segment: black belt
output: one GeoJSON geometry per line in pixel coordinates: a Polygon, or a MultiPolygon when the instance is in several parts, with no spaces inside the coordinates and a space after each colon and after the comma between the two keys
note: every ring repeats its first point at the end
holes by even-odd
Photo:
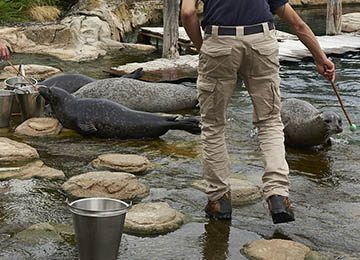
{"type": "MultiPolygon", "coordinates": [[[[262,24],[257,24],[259,25],[241,26],[244,30],[243,31],[243,35],[249,35],[264,32],[264,29],[262,24]]],[[[217,35],[223,35],[236,36],[236,32],[237,30],[235,26],[234,27],[228,26],[218,26],[218,31],[217,35]]],[[[212,25],[207,25],[205,28],[205,34],[212,34],[212,25]]],[[[274,29],[274,25],[272,22],[268,22],[269,30],[270,30],[274,29]]]]}

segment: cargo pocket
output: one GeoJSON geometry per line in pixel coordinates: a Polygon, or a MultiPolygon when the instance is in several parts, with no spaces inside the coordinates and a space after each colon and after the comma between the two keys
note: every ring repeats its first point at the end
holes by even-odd
{"type": "Polygon", "coordinates": [[[270,81],[266,85],[260,86],[262,87],[255,92],[257,93],[250,93],[251,98],[253,102],[254,109],[253,118],[254,123],[276,117],[280,115],[280,101],[281,103],[280,94],[280,90],[277,85],[274,81],[270,81]]]}
{"type": "Polygon", "coordinates": [[[216,100],[215,89],[217,82],[216,80],[212,80],[199,75],[197,83],[198,93],[198,99],[200,107],[200,113],[202,118],[210,120],[215,120],[216,118],[216,112],[215,108],[216,100]]]}
{"type": "Polygon", "coordinates": [[[225,48],[221,47],[210,47],[203,45],[200,51],[199,62],[199,73],[203,74],[209,77],[225,78],[233,76],[234,67],[231,55],[232,53],[232,48],[230,47],[225,48]]]}
{"type": "Polygon", "coordinates": [[[280,66],[278,53],[279,49],[278,42],[274,38],[270,40],[264,41],[260,43],[255,43],[251,46],[252,54],[252,59],[251,76],[259,76],[272,74],[277,72],[280,66]]]}

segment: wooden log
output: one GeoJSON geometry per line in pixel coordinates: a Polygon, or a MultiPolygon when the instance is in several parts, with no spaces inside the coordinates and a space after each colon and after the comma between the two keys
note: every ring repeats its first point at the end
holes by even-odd
{"type": "Polygon", "coordinates": [[[326,31],[327,36],[328,35],[337,35],[341,34],[341,30],[342,26],[341,22],[342,8],[342,0],[328,0],[327,7],[326,31]]]}
{"type": "Polygon", "coordinates": [[[163,47],[162,58],[175,59],[179,57],[178,46],[178,42],[179,34],[178,30],[179,24],[179,0],[164,0],[163,19],[164,28],[163,43],[163,47]]]}

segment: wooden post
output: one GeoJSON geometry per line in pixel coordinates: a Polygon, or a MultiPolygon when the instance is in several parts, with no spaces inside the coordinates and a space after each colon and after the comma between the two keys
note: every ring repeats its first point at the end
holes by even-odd
{"type": "Polygon", "coordinates": [[[179,22],[179,0],[164,0],[163,17],[164,30],[163,35],[163,48],[162,57],[171,59],[175,59],[179,57],[178,46],[179,30],[178,32],[179,22]]]}
{"type": "Polygon", "coordinates": [[[342,25],[341,21],[342,9],[342,0],[328,0],[327,5],[327,10],[326,31],[326,35],[336,35],[341,34],[342,25]]]}

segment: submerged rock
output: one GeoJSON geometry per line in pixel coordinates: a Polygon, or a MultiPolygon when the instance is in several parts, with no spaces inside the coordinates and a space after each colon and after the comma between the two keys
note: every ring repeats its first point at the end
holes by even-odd
{"type": "Polygon", "coordinates": [[[31,226],[15,235],[15,238],[27,244],[44,244],[50,242],[64,242],[63,236],[74,235],[74,231],[73,227],[63,224],[57,223],[53,224],[47,223],[39,223],[31,226]]]}
{"type": "Polygon", "coordinates": [[[60,122],[56,119],[52,118],[31,118],[27,120],[26,120],[15,129],[15,133],[19,135],[34,136],[54,136],[58,135],[61,131],[62,130],[62,126],[60,122]]]}
{"type": "Polygon", "coordinates": [[[135,175],[123,172],[96,171],[94,172],[90,172],[72,177],[62,185],[62,189],[67,193],[73,196],[81,198],[90,197],[106,197],[118,199],[123,200],[129,199],[140,198],[145,197],[148,193],[148,188],[143,184],[137,181],[135,175]]]}
{"type": "MultiPolygon", "coordinates": [[[[232,204],[235,205],[240,205],[242,204],[251,202],[258,199],[262,197],[261,190],[258,186],[246,180],[230,177],[229,180],[231,187],[231,196],[232,204]]],[[[196,181],[193,185],[194,187],[200,190],[205,191],[207,184],[206,180],[198,180],[200,181],[196,181]]]]}
{"type": "Polygon", "coordinates": [[[131,173],[138,173],[143,172],[149,170],[153,168],[153,166],[150,162],[146,157],[137,155],[129,154],[103,154],[91,162],[92,166],[96,168],[106,168],[111,169],[118,170],[131,173]]]}
{"type": "Polygon", "coordinates": [[[184,222],[184,216],[180,213],[174,209],[169,206],[167,202],[154,202],[150,203],[142,203],[134,205],[129,211],[126,216],[125,221],[125,228],[128,232],[133,233],[137,233],[156,234],[168,232],[172,231],[180,227],[184,222]]]}
{"type": "Polygon", "coordinates": [[[299,243],[288,240],[276,239],[272,239],[270,240],[257,240],[251,243],[245,245],[243,249],[242,248],[243,253],[251,259],[264,260],[285,260],[289,259],[294,260],[304,260],[306,255],[306,254],[310,252],[310,248],[306,246],[299,243]]]}
{"type": "Polygon", "coordinates": [[[49,179],[61,179],[65,178],[63,171],[51,168],[47,166],[40,160],[36,160],[35,162],[32,162],[22,167],[14,168],[7,168],[10,169],[6,171],[6,167],[5,170],[1,170],[0,179],[0,180],[15,179],[29,179],[35,177],[37,177],[49,179]]]}
{"type": "Polygon", "coordinates": [[[0,137],[0,162],[17,161],[22,161],[39,158],[39,155],[36,149],[26,144],[11,140],[11,139],[3,137],[0,137]]]}

